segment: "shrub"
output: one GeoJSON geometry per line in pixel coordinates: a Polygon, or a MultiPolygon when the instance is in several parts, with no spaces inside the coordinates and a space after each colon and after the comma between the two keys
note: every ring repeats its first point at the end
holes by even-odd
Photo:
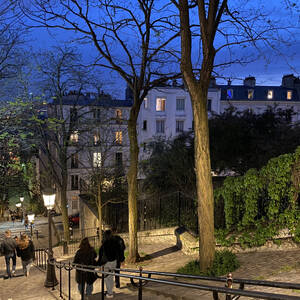
{"type": "Polygon", "coordinates": [[[201,272],[199,268],[199,261],[197,260],[192,261],[187,264],[183,267],[177,270],[177,273],[182,274],[196,275],[209,276],[219,276],[224,275],[235,270],[239,267],[239,263],[235,254],[234,255],[231,251],[225,250],[223,251],[216,251],[214,261],[212,267],[205,272],[201,272]]]}

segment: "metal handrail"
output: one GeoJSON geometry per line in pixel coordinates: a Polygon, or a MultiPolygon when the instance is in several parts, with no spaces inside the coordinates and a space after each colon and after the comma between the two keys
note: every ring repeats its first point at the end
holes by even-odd
{"type": "MultiPolygon", "coordinates": [[[[213,278],[202,276],[187,275],[163,272],[147,271],[143,271],[141,267],[139,270],[125,269],[121,269],[115,268],[108,271],[101,270],[99,266],[87,265],[59,262],[54,261],[50,262],[62,271],[62,267],[69,272],[68,276],[69,280],[68,284],[69,286],[69,299],[71,299],[70,278],[70,272],[74,269],[82,271],[100,274],[99,278],[102,278],[101,286],[102,288],[101,295],[104,300],[104,277],[108,275],[116,275],[114,271],[117,270],[127,273],[139,273],[139,276],[128,274],[118,274],[117,276],[128,278],[132,280],[135,279],[139,281],[138,288],[138,299],[142,300],[142,281],[152,282],[175,286],[190,288],[212,292],[213,299],[218,299],[218,293],[226,294],[226,299],[237,299],[242,296],[264,299],[300,300],[299,296],[291,296],[280,294],[270,293],[255,291],[247,291],[243,290],[244,286],[239,289],[198,284],[151,278],[151,275],[176,276],[177,277],[199,279],[228,282],[228,278],[215,277],[213,278]],[[143,274],[148,274],[148,277],[144,277],[143,274]]],[[[272,282],[266,281],[247,280],[241,279],[236,279],[235,282],[242,283],[255,284],[275,287],[300,289],[300,284],[282,283],[279,282],[272,284],[272,282]]],[[[82,292],[82,300],[84,296],[82,292]]],[[[60,296],[62,293],[60,289],[60,296]]]]}

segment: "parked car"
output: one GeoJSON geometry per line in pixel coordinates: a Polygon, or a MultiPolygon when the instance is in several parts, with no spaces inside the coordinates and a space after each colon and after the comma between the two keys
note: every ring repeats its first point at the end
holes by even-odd
{"type": "Polygon", "coordinates": [[[76,226],[80,225],[79,224],[79,222],[80,218],[79,213],[75,213],[77,214],[69,215],[68,219],[69,217],[69,224],[71,227],[76,226]]]}

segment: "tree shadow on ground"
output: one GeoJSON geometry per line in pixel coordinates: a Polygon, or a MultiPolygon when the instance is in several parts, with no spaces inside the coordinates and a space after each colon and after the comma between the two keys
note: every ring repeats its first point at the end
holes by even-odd
{"type": "Polygon", "coordinates": [[[179,251],[181,250],[175,245],[176,246],[173,246],[166,248],[162,250],[160,250],[151,254],[148,254],[143,257],[142,258],[141,256],[139,261],[141,262],[149,260],[163,256],[179,251]]]}

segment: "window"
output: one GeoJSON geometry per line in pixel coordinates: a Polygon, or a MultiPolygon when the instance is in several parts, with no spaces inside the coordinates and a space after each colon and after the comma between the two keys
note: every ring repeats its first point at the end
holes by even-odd
{"type": "Polygon", "coordinates": [[[79,181],[78,179],[79,179],[78,175],[71,175],[71,189],[74,190],[78,190],[79,184],[78,185],[79,181]]]}
{"type": "Polygon", "coordinates": [[[122,143],[123,138],[122,133],[122,131],[117,131],[115,134],[115,139],[117,144],[121,145],[122,143]]]}
{"type": "Polygon", "coordinates": [[[143,143],[143,152],[146,152],[147,150],[147,144],[145,143],[143,143]]]}
{"type": "Polygon", "coordinates": [[[227,89],[227,99],[233,99],[233,90],[231,89],[227,89]]]}
{"type": "Polygon", "coordinates": [[[120,109],[116,109],[115,113],[116,115],[116,122],[117,124],[121,124],[122,115],[122,111],[120,109]]]}
{"type": "Polygon", "coordinates": [[[179,132],[183,132],[184,130],[184,121],[180,120],[176,120],[176,130],[177,134],[179,132]]]}
{"type": "Polygon", "coordinates": [[[78,168],[79,161],[78,157],[78,153],[75,153],[71,155],[71,168],[78,168]]]}
{"type": "Polygon", "coordinates": [[[144,107],[146,110],[149,106],[149,102],[148,98],[144,98],[144,107]]]}
{"type": "Polygon", "coordinates": [[[77,108],[70,108],[70,122],[76,122],[78,118],[77,108]]]}
{"type": "Polygon", "coordinates": [[[288,91],[287,92],[287,100],[291,100],[292,98],[292,91],[290,90],[288,91]]]}
{"type": "Polygon", "coordinates": [[[267,99],[273,99],[273,90],[268,90],[267,97],[267,99]]]}
{"type": "Polygon", "coordinates": [[[94,168],[101,167],[101,153],[99,152],[94,152],[93,155],[93,166],[94,168]]]}
{"type": "Polygon", "coordinates": [[[76,198],[76,200],[74,199],[72,199],[72,200],[72,209],[74,210],[78,210],[79,208],[79,204],[78,206],[79,202],[76,198]]]}
{"type": "Polygon", "coordinates": [[[254,95],[254,90],[253,89],[249,89],[248,92],[248,99],[251,100],[253,99],[254,95]]]}
{"type": "Polygon", "coordinates": [[[122,163],[123,159],[122,158],[123,156],[121,152],[116,152],[116,157],[115,155],[116,161],[116,166],[122,166],[122,163]]]}
{"type": "Polygon", "coordinates": [[[185,99],[176,99],[176,111],[184,111],[185,109],[185,99]]]}
{"type": "Polygon", "coordinates": [[[209,99],[207,101],[207,111],[210,112],[211,112],[211,109],[212,101],[213,100],[209,99]]]}
{"type": "Polygon", "coordinates": [[[164,133],[165,131],[165,120],[156,120],[156,133],[164,133]]]}
{"type": "Polygon", "coordinates": [[[78,131],[73,132],[70,136],[70,139],[71,143],[77,143],[78,141],[78,131]]]}
{"type": "Polygon", "coordinates": [[[166,99],[164,98],[156,98],[156,111],[165,111],[165,105],[166,99]]]}
{"type": "Polygon", "coordinates": [[[94,145],[98,145],[100,141],[100,136],[99,132],[96,132],[94,135],[93,139],[94,143],[94,145]]]}
{"type": "Polygon", "coordinates": [[[98,119],[98,121],[101,117],[101,109],[99,108],[95,108],[93,111],[93,117],[94,119],[98,119]]]}
{"type": "Polygon", "coordinates": [[[147,120],[144,120],[143,123],[143,130],[147,130],[147,120]]]}

